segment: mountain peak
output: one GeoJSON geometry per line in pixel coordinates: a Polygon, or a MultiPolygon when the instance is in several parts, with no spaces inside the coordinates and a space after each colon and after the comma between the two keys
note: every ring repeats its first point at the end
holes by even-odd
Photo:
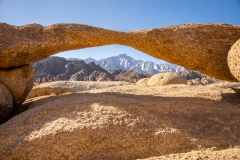
{"type": "Polygon", "coordinates": [[[125,57],[123,58],[127,57],[131,57],[129,56],[125,53],[121,54],[119,54],[118,57],[125,57]]]}
{"type": "Polygon", "coordinates": [[[93,61],[94,62],[106,70],[115,70],[113,69],[122,70],[133,70],[142,73],[152,74],[156,74],[160,72],[164,72],[169,71],[177,72],[185,70],[183,67],[171,64],[156,64],[151,61],[146,61],[136,60],[129,56],[125,53],[121,54],[120,54],[117,56],[110,57],[103,59],[99,60],[95,60],[91,58],[88,58],[84,60],[87,64],[88,63],[93,61]]]}

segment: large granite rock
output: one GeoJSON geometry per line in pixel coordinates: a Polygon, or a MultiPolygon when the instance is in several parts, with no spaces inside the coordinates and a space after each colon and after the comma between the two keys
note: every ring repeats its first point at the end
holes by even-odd
{"type": "Polygon", "coordinates": [[[184,78],[180,76],[181,75],[177,73],[168,72],[164,73],[161,73],[153,75],[151,78],[150,77],[147,83],[147,85],[152,86],[160,86],[174,84],[187,84],[187,80],[184,78]]]}
{"type": "MultiPolygon", "coordinates": [[[[11,93],[13,98],[13,104],[15,108],[19,106],[25,99],[28,94],[32,88],[33,87],[34,69],[32,66],[24,66],[22,67],[21,67],[13,69],[0,69],[0,83],[7,87],[11,93]]],[[[8,100],[11,101],[11,99],[8,100]]]]}
{"type": "Polygon", "coordinates": [[[38,101],[28,110],[14,117],[0,126],[0,159],[77,159],[81,160],[94,159],[129,159],[148,158],[152,156],[158,156],[176,153],[187,152],[201,148],[227,148],[231,145],[236,146],[240,144],[240,111],[236,104],[225,101],[214,101],[206,99],[193,97],[170,97],[139,95],[116,93],[82,93],[46,98],[38,101]]]}
{"type": "Polygon", "coordinates": [[[143,78],[139,80],[135,83],[138,85],[147,85],[148,81],[150,78],[143,78]]]}
{"type": "Polygon", "coordinates": [[[232,74],[233,74],[236,79],[240,81],[240,38],[231,48],[231,49],[228,54],[228,65],[232,74]]]}
{"type": "Polygon", "coordinates": [[[120,44],[129,46],[141,51],[154,57],[162,59],[166,61],[180,65],[192,70],[197,70],[205,74],[219,79],[231,81],[238,81],[230,72],[227,61],[227,54],[231,47],[240,37],[240,26],[235,26],[224,24],[191,24],[174,26],[144,30],[125,32],[114,31],[80,24],[56,24],[44,27],[38,24],[33,24],[22,26],[14,26],[3,23],[0,23],[0,47],[1,53],[0,68],[7,68],[18,67],[23,65],[27,65],[35,61],[44,59],[52,55],[62,51],[92,47],[113,44],[120,44]]]}
{"type": "Polygon", "coordinates": [[[0,84],[0,124],[7,120],[10,117],[13,110],[13,101],[12,96],[10,92],[7,87],[3,86],[5,85],[0,84]]]}

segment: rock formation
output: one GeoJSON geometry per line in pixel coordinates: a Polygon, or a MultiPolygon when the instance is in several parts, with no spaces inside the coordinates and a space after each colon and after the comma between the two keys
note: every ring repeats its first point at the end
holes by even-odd
{"type": "Polygon", "coordinates": [[[187,84],[187,82],[185,78],[181,77],[179,73],[175,73],[168,72],[164,73],[161,73],[154,75],[150,78],[149,79],[147,83],[147,85],[152,86],[152,85],[155,86],[160,86],[172,84],[187,84]]]}
{"type": "Polygon", "coordinates": [[[34,69],[32,66],[24,66],[19,68],[11,69],[0,69],[0,84],[5,86],[10,92],[12,96],[9,96],[8,92],[5,90],[6,91],[1,93],[7,95],[1,95],[0,100],[1,101],[5,101],[7,96],[8,101],[10,101],[6,104],[5,102],[3,103],[7,105],[5,106],[4,107],[2,103],[0,106],[0,123],[5,122],[3,121],[8,119],[6,118],[10,118],[11,113],[18,107],[21,105],[32,88],[33,87],[34,69]]]}
{"type": "Polygon", "coordinates": [[[15,107],[19,106],[25,99],[28,93],[29,93],[33,86],[34,70],[35,69],[31,66],[25,66],[14,69],[0,69],[0,83],[7,87],[11,93],[13,98],[13,103],[15,107]]]}
{"type": "Polygon", "coordinates": [[[228,65],[232,74],[233,74],[236,79],[240,81],[240,38],[231,48],[231,49],[228,54],[228,65]]]}
{"type": "Polygon", "coordinates": [[[13,109],[13,104],[12,95],[10,91],[9,92],[8,88],[1,84],[0,85],[0,123],[4,122],[6,120],[11,116],[13,109]]]}
{"type": "Polygon", "coordinates": [[[60,95],[62,94],[71,92],[72,93],[77,92],[81,92],[90,90],[94,90],[98,89],[111,87],[114,86],[120,86],[132,84],[127,82],[111,81],[106,82],[90,81],[54,81],[56,82],[46,83],[42,83],[33,87],[33,88],[29,93],[27,97],[27,99],[29,99],[35,97],[50,95],[60,95]]]}
{"type": "MultiPolygon", "coordinates": [[[[31,63],[44,59],[59,52],[70,50],[113,44],[119,44],[129,46],[141,51],[154,57],[163,59],[163,60],[180,65],[192,70],[197,70],[203,73],[219,79],[230,81],[239,81],[237,62],[238,65],[238,59],[234,59],[235,53],[239,53],[239,43],[237,42],[230,52],[229,58],[227,63],[227,56],[231,47],[240,37],[240,26],[233,26],[225,24],[193,24],[173,26],[153,29],[125,32],[116,31],[79,24],[56,24],[44,27],[38,24],[32,24],[21,26],[14,26],[4,23],[0,23],[0,83],[7,87],[11,93],[13,98],[13,104],[15,108],[23,102],[27,94],[32,88],[33,69],[30,68],[31,63]],[[230,64],[232,73],[227,65],[230,64]]],[[[81,74],[71,77],[78,80],[81,74]]],[[[94,75],[101,75],[97,71],[94,75]]],[[[69,75],[63,75],[63,77],[69,75]]]]}
{"type": "Polygon", "coordinates": [[[110,70],[108,71],[95,64],[94,62],[91,62],[87,64],[82,60],[67,61],[65,58],[57,57],[53,56],[44,60],[33,63],[33,65],[35,69],[35,84],[39,84],[43,82],[50,82],[60,80],[81,81],[123,81],[136,83],[135,82],[142,78],[149,77],[149,75],[148,74],[144,74],[133,71],[114,70],[110,70]],[[55,66],[59,67],[59,70],[56,70],[55,66]]]}
{"type": "Polygon", "coordinates": [[[62,51],[113,44],[120,44],[129,46],[141,51],[154,57],[163,59],[169,62],[184,66],[188,69],[197,70],[203,73],[216,78],[229,81],[238,81],[231,73],[228,67],[227,58],[227,54],[231,47],[240,37],[240,26],[233,26],[225,24],[192,24],[173,26],[153,29],[127,32],[114,31],[90,26],[77,24],[56,24],[44,27],[38,24],[31,24],[23,26],[14,26],[2,23],[0,25],[0,47],[1,53],[0,68],[12,68],[31,64],[32,62],[44,59],[52,55],[62,51]]]}
{"type": "Polygon", "coordinates": [[[141,85],[147,85],[148,81],[150,78],[143,78],[139,80],[136,82],[136,84],[141,85]]]}
{"type": "MultiPolygon", "coordinates": [[[[191,97],[182,97],[178,93],[177,97],[170,97],[126,94],[113,92],[111,93],[82,93],[45,98],[36,102],[36,106],[14,117],[0,126],[0,159],[85,159],[131,159],[148,158],[152,156],[158,156],[176,153],[187,152],[194,150],[199,150],[199,147],[206,148],[216,147],[217,148],[227,148],[231,145],[236,146],[240,144],[240,113],[238,105],[224,101],[215,101],[201,98],[191,97]]],[[[132,91],[137,90],[134,84],[132,91]]],[[[148,94],[146,91],[141,94],[148,94]]],[[[198,95],[202,94],[199,91],[198,95]]],[[[126,89],[130,87],[126,86],[126,89]]]]}
{"type": "Polygon", "coordinates": [[[39,78],[41,79],[49,75],[53,76],[54,77],[62,73],[65,68],[65,66],[68,62],[65,58],[54,56],[52,56],[48,58],[40,61],[35,62],[32,64],[35,70],[34,78],[35,80],[39,78]]]}
{"type": "Polygon", "coordinates": [[[121,71],[121,69],[119,74],[115,76],[114,80],[119,81],[131,82],[135,83],[136,82],[140,79],[150,77],[150,75],[146,74],[139,73],[135,71],[130,70],[128,71],[121,71]]]}
{"type": "Polygon", "coordinates": [[[193,85],[205,85],[219,82],[221,80],[216,79],[212,77],[208,76],[196,71],[187,70],[183,72],[179,72],[180,76],[186,79],[188,84],[193,85]]]}

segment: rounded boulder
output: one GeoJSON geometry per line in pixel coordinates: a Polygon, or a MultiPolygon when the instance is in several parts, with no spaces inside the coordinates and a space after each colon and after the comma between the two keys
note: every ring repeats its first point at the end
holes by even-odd
{"type": "Polygon", "coordinates": [[[165,73],[160,73],[152,76],[148,81],[147,85],[154,86],[160,86],[174,84],[187,84],[187,82],[185,78],[181,77],[178,73],[167,72],[165,73]]]}

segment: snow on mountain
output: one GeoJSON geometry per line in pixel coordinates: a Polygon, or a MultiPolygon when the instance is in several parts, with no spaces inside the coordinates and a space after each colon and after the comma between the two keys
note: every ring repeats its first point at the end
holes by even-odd
{"type": "Polygon", "coordinates": [[[120,70],[118,69],[125,70],[131,70],[136,71],[142,73],[152,74],[156,74],[160,72],[172,71],[173,72],[185,71],[186,69],[183,67],[173,64],[168,63],[164,64],[156,64],[150,61],[148,61],[136,60],[126,54],[121,54],[117,56],[114,56],[99,60],[94,60],[96,59],[90,58],[84,59],[85,63],[94,62],[99,65],[106,70],[116,70],[114,69],[120,70]]]}

